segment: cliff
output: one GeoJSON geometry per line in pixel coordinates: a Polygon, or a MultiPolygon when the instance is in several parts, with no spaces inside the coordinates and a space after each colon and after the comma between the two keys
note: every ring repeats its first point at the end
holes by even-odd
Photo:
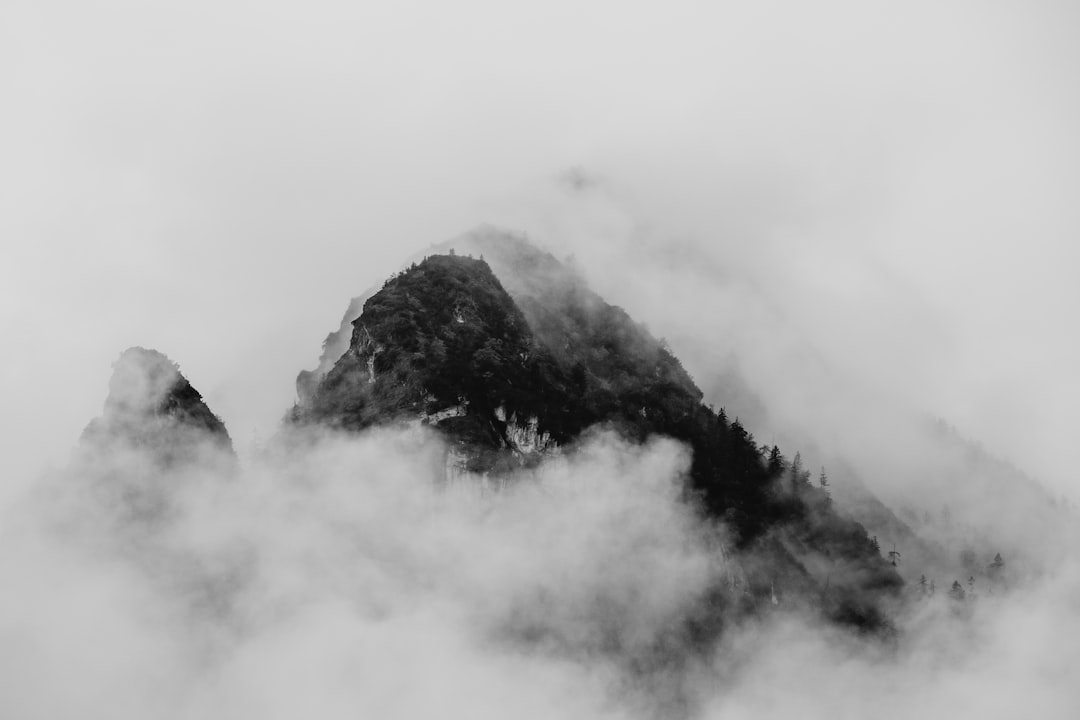
{"type": "Polygon", "coordinates": [[[353,320],[349,348],[290,413],[291,424],[325,426],[354,431],[384,423],[420,423],[432,426],[449,441],[448,469],[453,473],[497,474],[536,461],[578,439],[589,427],[606,426],[635,441],[659,434],[682,440],[694,452],[685,496],[702,514],[724,524],[743,559],[745,581],[739,592],[759,603],[779,595],[787,602],[810,603],[840,621],[868,629],[887,627],[884,606],[903,584],[858,523],[837,513],[826,491],[811,485],[808,474],[778,451],[758,447],[747,429],[702,404],[700,391],[675,357],[639,323],[589,290],[575,274],[547,255],[517,240],[495,254],[518,295],[513,298],[486,260],[454,254],[429,256],[393,277],[365,301],[360,316],[353,320]]]}

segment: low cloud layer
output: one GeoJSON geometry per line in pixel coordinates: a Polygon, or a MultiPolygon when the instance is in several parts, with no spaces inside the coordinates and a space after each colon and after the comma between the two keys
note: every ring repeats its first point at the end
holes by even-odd
{"type": "Polygon", "coordinates": [[[496,487],[473,477],[446,485],[440,441],[419,432],[388,430],[351,438],[336,436],[277,443],[245,468],[213,462],[163,470],[139,455],[87,452],[67,471],[45,479],[5,515],[0,570],[7,588],[0,603],[1,715],[16,718],[287,718],[300,714],[326,717],[724,718],[977,716],[1011,718],[1022,710],[1043,718],[1072,717],[1080,655],[1065,639],[1079,631],[1080,575],[1071,559],[1023,585],[961,605],[945,600],[945,588],[904,614],[895,643],[862,640],[783,608],[725,629],[719,640],[700,647],[677,629],[729,568],[721,529],[704,524],[680,499],[688,452],[667,439],[637,446],[600,432],[565,454],[496,487]]]}

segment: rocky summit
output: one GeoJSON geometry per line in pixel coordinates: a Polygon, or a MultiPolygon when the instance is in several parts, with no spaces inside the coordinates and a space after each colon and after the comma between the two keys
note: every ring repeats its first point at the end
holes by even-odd
{"type": "Polygon", "coordinates": [[[168,465],[196,458],[206,450],[233,454],[232,442],[224,424],[207,406],[201,395],[181,373],[177,365],[165,355],[155,350],[133,346],[121,354],[114,366],[102,415],[91,421],[82,434],[81,443],[85,449],[101,451],[127,450],[148,452],[163,464],[168,465]]]}
{"type": "Polygon", "coordinates": [[[661,434],[684,442],[693,451],[685,497],[703,516],[722,523],[741,559],[741,571],[719,598],[753,608],[783,596],[784,600],[818,608],[835,620],[867,630],[888,629],[887,610],[903,583],[860,524],[836,511],[827,490],[813,485],[798,457],[787,459],[778,448],[759,447],[741,423],[702,404],[702,393],[669,348],[621,310],[594,294],[571,268],[518,237],[485,234],[464,245],[481,251],[480,257],[465,256],[453,248],[418,259],[367,296],[351,325],[349,346],[335,361],[300,376],[300,399],[287,418],[293,427],[330,427],[353,432],[384,423],[429,425],[447,440],[449,473],[499,476],[563,450],[591,428],[606,427],[634,441],[661,434]]]}

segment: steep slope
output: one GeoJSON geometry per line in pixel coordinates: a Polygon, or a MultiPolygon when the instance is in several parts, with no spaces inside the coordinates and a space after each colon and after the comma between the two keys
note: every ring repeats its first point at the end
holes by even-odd
{"type": "Polygon", "coordinates": [[[308,402],[297,404],[291,419],[356,430],[398,418],[432,421],[475,449],[468,470],[489,471],[500,459],[496,454],[481,451],[508,448],[520,453],[541,451],[547,442],[534,433],[532,449],[521,431],[530,418],[545,417],[545,431],[555,442],[569,438],[568,382],[542,347],[535,343],[524,318],[483,260],[436,255],[391,280],[365,304],[363,315],[355,320],[350,348],[314,390],[308,402]]]}
{"type": "Polygon", "coordinates": [[[167,465],[198,458],[206,449],[233,454],[231,439],[223,423],[206,405],[201,395],[180,372],[175,363],[158,351],[137,347],[125,351],[115,363],[102,415],[91,421],[82,434],[81,443],[85,449],[101,452],[120,451],[148,451],[161,463],[167,465]]]}
{"type": "MultiPolygon", "coordinates": [[[[715,376],[705,397],[720,406],[742,408],[741,416],[754,418],[754,428],[786,445],[798,447],[828,467],[837,508],[858,519],[879,541],[884,552],[895,548],[902,555],[898,570],[909,584],[917,584],[922,576],[940,584],[973,577],[976,585],[989,580],[989,566],[999,553],[1010,560],[1009,574],[1015,578],[1037,575],[1060,562],[1066,549],[1058,540],[1072,523],[1069,505],[1053,497],[1042,485],[941,420],[890,405],[883,397],[872,403],[877,425],[890,428],[883,443],[878,436],[870,447],[853,447],[852,438],[866,438],[865,434],[850,430],[827,437],[815,424],[801,424],[765,412],[765,405],[735,372],[715,376]]],[[[818,373],[810,382],[842,404],[846,392],[836,379],[828,380],[818,373]]],[[[863,417],[863,406],[849,408],[850,417],[863,417]]],[[[836,428],[837,421],[821,425],[836,428]]]]}
{"type": "MultiPolygon", "coordinates": [[[[576,293],[579,301],[587,298],[592,305],[600,301],[599,297],[589,291],[584,282],[572,269],[548,253],[542,251],[522,236],[485,224],[448,241],[433,245],[409,258],[402,266],[403,270],[431,255],[442,255],[454,252],[459,256],[474,256],[484,259],[502,286],[520,308],[533,331],[537,331],[544,307],[561,305],[570,293],[576,293]]],[[[370,288],[363,294],[351,299],[338,328],[327,335],[318,364],[314,369],[300,372],[297,379],[297,392],[302,404],[306,401],[322,379],[349,348],[354,322],[362,313],[366,302],[382,288],[378,286],[370,288]]]]}
{"type": "MultiPolygon", "coordinates": [[[[724,277],[724,267],[715,255],[684,244],[678,252],[653,244],[637,262],[667,262],[668,274],[696,284],[697,297],[710,297],[708,317],[701,322],[682,322],[661,308],[652,316],[683,355],[705,393],[706,401],[739,417],[761,437],[801,451],[829,471],[836,503],[878,536],[884,551],[896,546],[903,555],[900,572],[910,584],[927,578],[978,578],[998,553],[1014,560],[1010,571],[1040,572],[1059,563],[1064,548],[1058,538],[1069,533],[1070,509],[1038,482],[996,456],[1003,448],[986,448],[935,418],[938,411],[910,406],[905,398],[874,388],[867,375],[843,371],[832,351],[783,308],[783,297],[771,295],[769,283],[749,283],[746,278],[724,277]],[[717,352],[717,337],[728,341],[722,352],[717,352]]],[[[1024,432],[1024,422],[1017,421],[1016,432],[1024,432]]]]}
{"type": "Polygon", "coordinates": [[[746,429],[701,404],[701,392],[669,350],[621,310],[604,302],[551,257],[519,244],[499,256],[506,261],[537,269],[540,281],[515,283],[519,295],[512,299],[485,261],[453,255],[433,255],[391,279],[365,302],[362,314],[354,320],[350,347],[290,416],[295,424],[314,423],[352,429],[399,420],[431,423],[449,439],[465,470],[489,473],[537,460],[544,452],[573,441],[589,427],[603,423],[636,440],[658,433],[685,441],[693,451],[688,494],[707,516],[724,521],[746,558],[746,594],[758,598],[782,595],[823,606],[833,616],[866,628],[883,624],[879,602],[898,588],[900,580],[875,551],[862,526],[835,513],[826,492],[810,485],[808,474],[773,448],[767,460],[746,429]]]}

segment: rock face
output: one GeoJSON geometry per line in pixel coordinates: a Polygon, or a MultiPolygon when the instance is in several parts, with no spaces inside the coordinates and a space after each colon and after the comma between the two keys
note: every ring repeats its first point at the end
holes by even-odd
{"type": "Polygon", "coordinates": [[[536,462],[575,441],[589,428],[600,424],[636,441],[657,433],[684,441],[693,452],[686,497],[706,516],[722,521],[735,538],[735,548],[745,559],[742,592],[768,603],[774,597],[811,599],[832,616],[859,627],[880,627],[884,622],[880,602],[897,591],[902,581],[876,550],[861,525],[836,513],[827,492],[810,484],[809,475],[775,449],[765,454],[741,425],[701,404],[702,394],[676,358],[642,326],[591,292],[573,271],[521,239],[484,237],[484,260],[455,254],[431,255],[394,276],[364,302],[361,314],[352,320],[349,347],[323,376],[318,369],[303,377],[311,384],[289,416],[292,423],[357,430],[383,423],[427,424],[448,440],[447,476],[470,474],[498,483],[506,471],[536,462]]]}
{"type": "Polygon", "coordinates": [[[438,427],[448,438],[470,448],[467,470],[482,472],[529,463],[568,435],[564,427],[569,398],[568,380],[543,347],[535,341],[525,318],[484,261],[448,255],[431,257],[391,280],[365,303],[362,315],[354,320],[350,347],[292,415],[293,422],[314,423],[355,430],[390,421],[418,422],[438,427]]]}
{"type": "Polygon", "coordinates": [[[487,449],[509,449],[519,461],[528,462],[541,452],[551,452],[596,422],[607,422],[638,438],[655,431],[665,412],[684,413],[700,403],[701,393],[673,356],[623,311],[602,301],[574,271],[520,237],[489,227],[484,227],[428,250],[437,253],[413,263],[385,285],[351,301],[340,329],[327,336],[318,368],[300,373],[297,383],[299,401],[291,418],[356,429],[393,417],[432,424],[478,449],[477,439],[486,452],[474,452],[470,468],[484,472],[499,464],[487,449]],[[389,386],[378,389],[376,379],[393,368],[402,340],[412,357],[407,366],[397,365],[389,386]],[[644,395],[664,396],[652,420],[642,415],[644,395]],[[510,335],[489,334],[496,307],[510,335]],[[385,327],[388,317],[397,328],[388,334],[385,327]],[[447,378],[454,378],[452,393],[445,387],[447,378]],[[453,282],[441,276],[448,273],[458,275],[453,282]],[[413,400],[401,397],[406,387],[413,400]],[[371,393],[359,391],[365,381],[371,393]]]}
{"type": "Polygon", "coordinates": [[[85,449],[100,451],[123,450],[148,451],[162,463],[168,465],[196,458],[206,450],[233,454],[232,443],[224,424],[206,405],[201,395],[180,372],[175,363],[158,351],[137,347],[125,351],[115,363],[102,415],[91,421],[83,433],[81,443],[85,449]]]}
{"type": "MultiPolygon", "coordinates": [[[[407,260],[402,270],[432,255],[444,255],[454,251],[459,257],[467,255],[482,258],[524,315],[533,331],[542,326],[542,308],[558,304],[574,293],[579,302],[588,297],[591,305],[601,300],[590,292],[578,275],[551,255],[539,249],[523,237],[491,226],[482,226],[455,238],[432,246],[407,260]]],[[[297,377],[297,393],[301,403],[307,402],[317,386],[349,348],[353,331],[353,323],[362,314],[366,302],[382,288],[372,287],[365,293],[350,300],[339,327],[326,337],[319,363],[314,369],[302,371],[297,377]]]]}

